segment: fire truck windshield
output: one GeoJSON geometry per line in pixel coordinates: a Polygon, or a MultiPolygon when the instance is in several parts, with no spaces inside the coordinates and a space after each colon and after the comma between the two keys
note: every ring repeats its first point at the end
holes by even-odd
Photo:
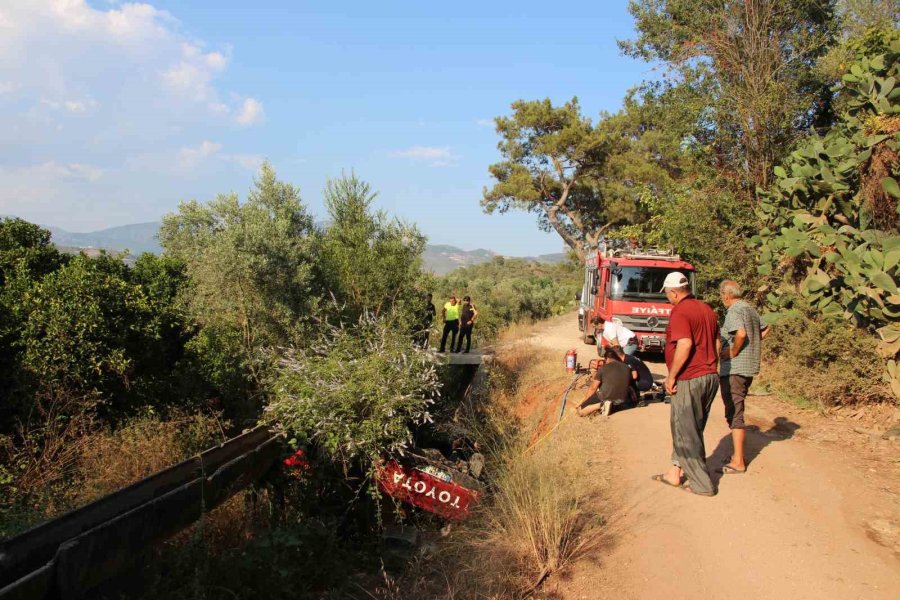
{"type": "MultiPolygon", "coordinates": [[[[666,276],[672,269],[657,267],[621,267],[614,270],[611,276],[610,299],[625,299],[629,298],[666,301],[665,294],[661,291],[666,276]]],[[[678,270],[686,275],[693,286],[693,271],[678,270]]]]}

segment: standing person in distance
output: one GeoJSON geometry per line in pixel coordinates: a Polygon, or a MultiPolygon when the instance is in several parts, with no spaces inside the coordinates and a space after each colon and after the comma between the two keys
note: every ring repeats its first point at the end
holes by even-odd
{"type": "Polygon", "coordinates": [[[432,293],[427,293],[425,297],[425,301],[422,308],[420,323],[420,333],[418,341],[422,348],[427,349],[429,345],[430,329],[436,314],[436,309],[433,303],[433,297],[432,293]]]}
{"type": "Polygon", "coordinates": [[[456,339],[459,328],[460,306],[455,295],[451,294],[448,302],[442,307],[442,317],[444,321],[444,325],[439,352],[444,354],[448,335],[452,333],[450,347],[451,353],[456,343],[456,339]]]}
{"type": "Polygon", "coordinates": [[[693,296],[689,280],[684,274],[676,271],[666,275],[663,288],[669,302],[673,305],[666,333],[665,359],[668,370],[665,386],[667,392],[672,396],[670,423],[673,441],[672,466],[667,472],[652,476],[653,480],[704,496],[714,496],[716,492],[707,470],[705,445],[703,435],[710,409],[719,387],[718,358],[720,347],[718,320],[711,307],[693,296]],[[682,476],[688,479],[682,487],[682,476]]]}
{"type": "MultiPolygon", "coordinates": [[[[625,354],[632,355],[638,350],[638,343],[636,334],[623,325],[614,321],[606,321],[600,317],[595,317],[595,324],[601,328],[602,336],[606,340],[610,346],[622,348],[625,354]]],[[[598,338],[598,354],[602,354],[600,341],[598,338]]]]}
{"type": "Polygon", "coordinates": [[[720,355],[720,379],[721,393],[725,408],[726,419],[731,430],[734,450],[730,461],[716,471],[726,474],[740,474],[746,471],[744,452],[745,431],[744,412],[745,398],[755,375],[760,372],[761,342],[769,332],[768,325],[762,324],[756,309],[744,300],[741,288],[735,281],[725,280],[720,285],[720,297],[727,310],[721,333],[722,349],[720,355]]]}
{"type": "Polygon", "coordinates": [[[456,351],[458,354],[461,350],[464,337],[466,341],[466,348],[465,353],[470,353],[472,331],[478,316],[478,312],[471,300],[469,295],[464,296],[460,314],[461,315],[460,330],[456,351]]]}

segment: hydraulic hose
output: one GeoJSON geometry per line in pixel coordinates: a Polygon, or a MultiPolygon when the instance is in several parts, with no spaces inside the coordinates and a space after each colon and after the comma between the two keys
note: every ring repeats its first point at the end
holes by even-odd
{"type": "Polygon", "coordinates": [[[562,400],[561,407],[557,425],[562,420],[564,413],[568,396],[571,391],[581,375],[576,368],[576,372],[575,376],[571,382],[566,390],[562,400]]]}

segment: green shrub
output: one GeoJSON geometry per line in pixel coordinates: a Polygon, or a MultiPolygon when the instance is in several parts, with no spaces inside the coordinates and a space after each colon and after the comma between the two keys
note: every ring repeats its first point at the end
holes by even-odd
{"type": "Polygon", "coordinates": [[[469,294],[479,312],[475,333],[480,344],[494,339],[500,330],[510,324],[523,321],[528,322],[548,318],[575,309],[575,294],[581,289],[583,273],[581,265],[573,261],[551,264],[537,263],[523,259],[496,257],[490,262],[458,269],[436,280],[435,303],[439,313],[449,294],[454,293],[459,298],[469,294]]]}
{"type": "Polygon", "coordinates": [[[401,453],[412,441],[412,427],[430,420],[429,407],[438,396],[440,386],[434,357],[426,351],[413,345],[408,334],[387,318],[363,317],[354,326],[328,327],[318,341],[305,348],[298,347],[282,350],[271,387],[274,398],[266,410],[289,434],[296,444],[314,443],[331,459],[346,469],[360,463],[368,470],[384,454],[401,453]]]}
{"type": "Polygon", "coordinates": [[[841,318],[812,317],[800,312],[794,312],[779,321],[763,344],[767,363],[763,370],[763,379],[771,383],[782,396],[800,404],[823,409],[838,406],[869,402],[891,401],[892,395],[889,388],[883,381],[883,365],[876,351],[877,340],[841,318]]]}

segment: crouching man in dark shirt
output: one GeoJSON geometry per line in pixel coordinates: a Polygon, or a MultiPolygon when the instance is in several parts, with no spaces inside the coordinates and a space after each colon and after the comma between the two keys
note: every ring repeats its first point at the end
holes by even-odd
{"type": "Polygon", "coordinates": [[[576,411],[579,416],[584,417],[600,410],[602,415],[609,415],[613,406],[627,402],[629,398],[629,387],[633,379],[631,369],[623,363],[616,350],[611,347],[607,347],[602,357],[603,363],[597,370],[585,399],[576,411]]]}
{"type": "Polygon", "coordinates": [[[652,374],[646,364],[633,354],[626,354],[621,348],[615,347],[620,360],[626,364],[631,371],[631,381],[630,386],[632,395],[631,399],[634,403],[638,403],[641,397],[641,393],[648,391],[653,387],[654,382],[652,374]]]}

